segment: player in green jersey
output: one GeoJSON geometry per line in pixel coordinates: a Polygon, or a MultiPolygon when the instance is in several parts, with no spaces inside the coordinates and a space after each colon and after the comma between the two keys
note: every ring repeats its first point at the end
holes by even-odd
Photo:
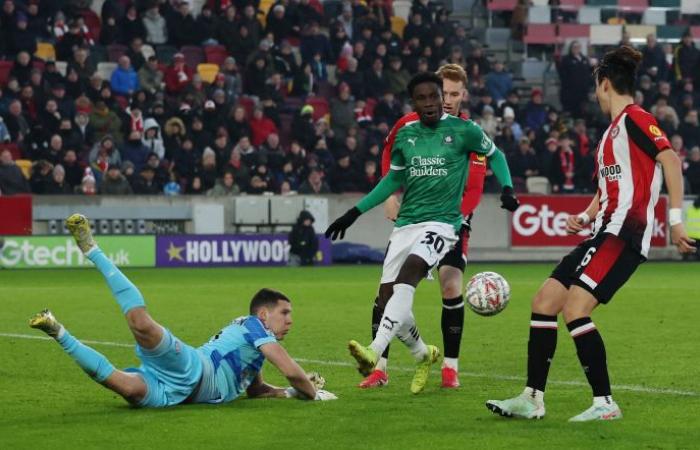
{"type": "Polygon", "coordinates": [[[408,85],[408,92],[420,121],[404,126],[398,133],[391,154],[391,171],[377,186],[355,206],[329,226],[325,236],[335,239],[344,237],[345,232],[361,214],[380,204],[400,187],[404,187],[404,198],[389,243],[384,263],[381,284],[393,283],[393,294],[387,304],[375,339],[368,348],[350,340],[349,350],[358,363],[359,372],[365,376],[376,366],[378,358],[395,335],[408,347],[418,363],[410,391],[416,393],[421,392],[426,384],[430,366],[439,359],[439,348],[424,344],[418,333],[412,311],[413,298],[416,286],[455,244],[462,219],[460,208],[467,172],[470,152],[474,152],[488,157],[491,166],[501,185],[508,188],[502,197],[504,204],[517,207],[517,200],[513,195],[510,174],[503,154],[476,123],[444,114],[442,108],[442,80],[433,73],[422,73],[414,77],[408,85]]]}

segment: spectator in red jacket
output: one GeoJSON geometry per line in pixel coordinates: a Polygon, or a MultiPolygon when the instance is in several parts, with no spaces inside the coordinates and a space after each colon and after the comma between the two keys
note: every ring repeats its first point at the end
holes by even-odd
{"type": "Polygon", "coordinates": [[[278,131],[277,127],[272,120],[264,115],[263,108],[258,106],[254,109],[254,113],[250,123],[251,133],[252,131],[251,139],[253,146],[257,147],[264,143],[269,135],[272,133],[277,133],[278,131]]]}
{"type": "Polygon", "coordinates": [[[174,94],[176,95],[182,93],[192,80],[193,76],[193,70],[186,65],[184,55],[181,53],[175,53],[172,65],[167,68],[165,76],[166,92],[169,94],[174,94]]]}

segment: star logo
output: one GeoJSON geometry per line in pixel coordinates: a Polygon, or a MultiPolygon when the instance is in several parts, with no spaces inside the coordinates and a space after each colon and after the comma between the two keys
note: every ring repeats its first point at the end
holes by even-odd
{"type": "Polygon", "coordinates": [[[175,259],[180,261],[184,261],[184,260],[181,254],[185,247],[178,247],[173,244],[173,242],[170,242],[169,248],[167,250],[169,261],[173,261],[175,259]]]}

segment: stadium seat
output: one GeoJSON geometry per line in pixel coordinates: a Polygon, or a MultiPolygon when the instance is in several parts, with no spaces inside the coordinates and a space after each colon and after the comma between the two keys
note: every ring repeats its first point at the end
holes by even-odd
{"type": "Polygon", "coordinates": [[[9,80],[10,74],[14,65],[13,61],[0,60],[0,87],[4,88],[7,84],[9,80]]]}
{"type": "Polygon", "coordinates": [[[9,150],[12,156],[13,160],[18,160],[22,158],[22,154],[21,150],[17,144],[15,143],[4,143],[0,144],[0,152],[4,151],[5,150],[9,150]]]}
{"type": "Polygon", "coordinates": [[[640,13],[647,9],[649,5],[649,0],[619,0],[618,7],[623,11],[631,12],[640,13]]]}
{"type": "Polygon", "coordinates": [[[27,159],[15,159],[15,163],[21,170],[24,177],[29,180],[31,178],[32,170],[32,161],[27,159]]]}
{"type": "Polygon", "coordinates": [[[394,16],[400,17],[408,22],[411,8],[411,2],[404,0],[397,0],[393,2],[394,16]]]}
{"type": "Polygon", "coordinates": [[[531,24],[549,24],[551,21],[551,12],[549,6],[531,6],[528,11],[528,22],[531,24]]]}
{"type": "Polygon", "coordinates": [[[666,11],[662,10],[648,9],[643,12],[642,24],[651,25],[666,25],[666,11]]]}
{"type": "Polygon", "coordinates": [[[623,25],[591,25],[590,38],[590,43],[593,45],[618,45],[622,38],[623,25]]]}
{"type": "Polygon", "coordinates": [[[579,11],[578,15],[578,19],[579,23],[584,24],[591,24],[593,25],[601,23],[601,8],[596,7],[583,6],[579,11]]]}
{"type": "Polygon", "coordinates": [[[112,44],[107,47],[108,59],[111,62],[117,62],[121,56],[125,55],[128,49],[126,46],[119,44],[112,44]]]}
{"type": "Polygon", "coordinates": [[[155,49],[157,58],[160,63],[167,65],[171,64],[174,56],[178,51],[176,47],[165,45],[157,45],[155,49]]]}
{"type": "Polygon", "coordinates": [[[396,16],[392,16],[390,20],[391,20],[391,27],[392,31],[400,37],[403,38],[403,33],[406,26],[406,22],[402,17],[396,16]]]}
{"type": "Polygon", "coordinates": [[[511,38],[511,28],[498,28],[494,27],[492,28],[487,28],[485,36],[485,42],[488,43],[488,49],[491,51],[507,51],[508,49],[509,42],[511,38]]]}
{"type": "Polygon", "coordinates": [[[215,64],[204,63],[196,65],[197,72],[201,77],[203,81],[210,84],[214,82],[217,75],[219,71],[219,66],[215,64]]]}
{"type": "Polygon", "coordinates": [[[549,180],[545,177],[533,176],[526,179],[527,192],[533,194],[541,194],[545,195],[550,194],[551,190],[549,180]]]}
{"type": "Polygon", "coordinates": [[[116,69],[118,65],[114,62],[102,62],[97,64],[97,73],[99,73],[103,80],[108,81],[111,79],[111,75],[116,69]]]}
{"type": "Polygon", "coordinates": [[[561,41],[568,39],[574,38],[584,38],[588,39],[590,35],[590,25],[586,24],[560,24],[558,27],[558,35],[561,41]]]}
{"type": "Polygon", "coordinates": [[[266,16],[275,2],[274,0],[261,0],[258,9],[266,16]]]}
{"type": "Polygon", "coordinates": [[[57,70],[62,76],[66,76],[68,63],[64,61],[56,61],[55,63],[57,70]]]}
{"type": "Polygon", "coordinates": [[[560,3],[560,8],[567,11],[572,11],[580,10],[585,4],[585,0],[561,0],[560,3]]]}
{"type": "Polygon", "coordinates": [[[80,15],[83,17],[85,24],[93,37],[97,40],[99,38],[101,29],[101,22],[99,16],[95,12],[90,9],[85,9],[80,11],[80,15]]]}
{"type": "Polygon", "coordinates": [[[542,82],[543,76],[550,64],[550,61],[543,61],[539,59],[527,59],[522,62],[521,73],[522,77],[526,80],[540,82],[542,82]]]}
{"type": "Polygon", "coordinates": [[[650,5],[651,7],[674,8],[680,8],[681,6],[681,0],[650,0],[650,5]]]}
{"type": "Polygon", "coordinates": [[[205,58],[207,63],[216,64],[220,66],[224,63],[224,61],[229,55],[226,49],[223,45],[210,45],[204,47],[205,58]]]}
{"type": "Polygon", "coordinates": [[[531,4],[535,6],[549,6],[549,0],[531,0],[531,4]]]}
{"type": "Polygon", "coordinates": [[[512,11],[517,5],[517,0],[489,0],[487,5],[487,9],[491,11],[512,11]]]}
{"type": "Polygon", "coordinates": [[[533,24],[527,26],[525,34],[522,41],[527,44],[554,44],[557,42],[556,31],[556,26],[552,24],[533,24]]]}
{"type": "Polygon", "coordinates": [[[45,61],[50,60],[56,61],[56,54],[54,46],[50,43],[42,42],[38,42],[36,52],[35,50],[34,56],[41,59],[45,61]]]}
{"type": "Polygon", "coordinates": [[[660,40],[666,40],[679,41],[684,33],[685,33],[688,28],[684,26],[670,25],[661,25],[657,27],[657,38],[660,40]]]}
{"type": "Polygon", "coordinates": [[[586,4],[592,6],[617,6],[618,2],[618,0],[586,0],[586,4]]]}
{"type": "Polygon", "coordinates": [[[184,56],[186,65],[192,68],[196,67],[200,64],[205,62],[205,56],[204,52],[201,47],[197,46],[183,46],[180,51],[184,56]]]}
{"type": "Polygon", "coordinates": [[[323,97],[317,96],[315,97],[310,97],[306,99],[306,103],[314,107],[314,111],[313,116],[314,121],[326,116],[329,112],[329,107],[328,100],[323,97]]]}
{"type": "Polygon", "coordinates": [[[681,6],[680,6],[682,14],[700,14],[700,0],[681,0],[681,6]]]}
{"type": "Polygon", "coordinates": [[[32,63],[32,67],[41,71],[44,71],[45,65],[45,61],[40,59],[36,60],[33,60],[32,63]]]}

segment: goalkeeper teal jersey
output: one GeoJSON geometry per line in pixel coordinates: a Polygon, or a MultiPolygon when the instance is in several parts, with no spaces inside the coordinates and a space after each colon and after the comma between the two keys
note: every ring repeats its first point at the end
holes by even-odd
{"type": "Polygon", "coordinates": [[[404,175],[404,196],[396,223],[396,227],[432,221],[450,224],[459,229],[462,219],[460,207],[469,165],[469,154],[473,152],[489,157],[497,150],[491,140],[475,122],[444,114],[435,127],[425,126],[419,121],[405,125],[398,133],[391,154],[391,170],[402,171],[404,175]]]}

